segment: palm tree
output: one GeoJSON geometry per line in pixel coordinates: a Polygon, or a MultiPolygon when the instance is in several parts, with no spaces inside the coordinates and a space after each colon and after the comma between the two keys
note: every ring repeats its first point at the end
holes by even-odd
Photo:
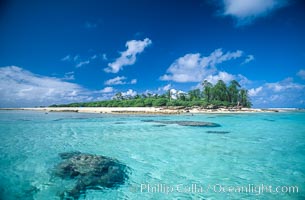
{"type": "Polygon", "coordinates": [[[251,107],[251,102],[249,101],[248,92],[246,89],[242,89],[241,88],[239,97],[241,106],[246,107],[251,107]]]}
{"type": "Polygon", "coordinates": [[[121,92],[117,92],[119,93],[116,93],[114,98],[118,100],[122,100],[123,98],[123,96],[121,92]]]}
{"type": "Polygon", "coordinates": [[[141,95],[138,94],[134,96],[134,99],[141,99],[141,95]]]}
{"type": "Polygon", "coordinates": [[[213,85],[209,82],[206,80],[205,79],[202,83],[203,89],[203,93],[205,98],[207,102],[210,102],[211,98],[211,92],[213,85]]]}
{"type": "Polygon", "coordinates": [[[235,80],[232,80],[230,83],[230,84],[228,88],[228,92],[229,102],[232,104],[237,104],[238,102],[238,97],[239,89],[237,89],[241,87],[239,83],[235,80]]]}
{"type": "Polygon", "coordinates": [[[152,96],[152,94],[151,93],[147,93],[148,98],[151,98],[152,96]]]}
{"type": "Polygon", "coordinates": [[[168,98],[170,102],[171,99],[171,91],[169,90],[167,90],[166,94],[167,100],[168,98]]]}
{"type": "Polygon", "coordinates": [[[214,100],[223,101],[227,101],[228,99],[228,94],[226,85],[223,80],[218,80],[218,81],[215,86],[214,86],[212,90],[213,98],[214,100]]]}
{"type": "Polygon", "coordinates": [[[184,101],[186,100],[186,95],[183,93],[178,93],[178,99],[184,101]]]}
{"type": "Polygon", "coordinates": [[[201,94],[200,89],[196,89],[194,90],[190,90],[188,93],[191,101],[194,100],[199,100],[201,96],[201,94]]]}

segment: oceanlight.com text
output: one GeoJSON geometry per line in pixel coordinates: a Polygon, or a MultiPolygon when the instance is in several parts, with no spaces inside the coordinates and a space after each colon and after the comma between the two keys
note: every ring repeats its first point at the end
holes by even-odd
{"type": "Polygon", "coordinates": [[[261,195],[265,193],[271,193],[275,194],[284,193],[299,193],[299,187],[290,185],[290,186],[286,185],[276,186],[261,184],[236,185],[210,184],[203,185],[199,184],[176,184],[172,185],[159,183],[160,184],[154,184],[144,183],[136,186],[134,185],[130,187],[130,190],[134,192],[147,193],[162,193],[166,194],[173,193],[249,193],[257,195],[261,195]]]}

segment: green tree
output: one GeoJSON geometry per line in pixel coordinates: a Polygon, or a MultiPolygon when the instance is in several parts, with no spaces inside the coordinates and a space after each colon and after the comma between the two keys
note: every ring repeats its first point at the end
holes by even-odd
{"type": "Polygon", "coordinates": [[[241,87],[239,83],[235,80],[232,80],[230,83],[230,84],[228,88],[228,99],[231,104],[237,105],[238,101],[239,89],[241,87]]]}
{"type": "Polygon", "coordinates": [[[228,94],[226,85],[223,80],[218,80],[218,81],[212,89],[212,92],[213,100],[220,101],[228,101],[228,94]]]}
{"type": "Polygon", "coordinates": [[[147,97],[150,98],[154,95],[150,93],[147,93],[147,97]]]}
{"type": "Polygon", "coordinates": [[[144,99],[144,105],[147,107],[151,107],[153,102],[153,99],[151,98],[148,98],[144,99]]]}
{"type": "Polygon", "coordinates": [[[123,93],[120,92],[116,93],[114,98],[118,100],[123,100],[124,99],[122,94],[123,93]]]}
{"type": "Polygon", "coordinates": [[[210,102],[211,98],[211,94],[213,86],[211,83],[206,80],[204,80],[203,84],[202,82],[203,89],[203,93],[204,97],[207,102],[210,102]]]}
{"type": "Polygon", "coordinates": [[[192,101],[195,100],[199,100],[201,98],[201,94],[200,89],[193,89],[195,90],[191,90],[188,92],[190,100],[192,101]]]}
{"type": "Polygon", "coordinates": [[[171,98],[171,91],[169,90],[167,90],[166,95],[167,98],[170,102],[171,98]]]}
{"type": "Polygon", "coordinates": [[[138,94],[134,96],[134,99],[141,99],[141,95],[138,94]]]}
{"type": "Polygon", "coordinates": [[[186,95],[183,93],[179,93],[178,96],[178,100],[185,101],[186,101],[186,95]]]}
{"type": "Polygon", "coordinates": [[[161,98],[157,99],[154,101],[152,103],[153,106],[166,106],[168,100],[165,98],[161,98]]]}
{"type": "Polygon", "coordinates": [[[172,99],[170,90],[161,95],[154,95],[147,93],[148,94],[137,95],[134,97],[124,97],[121,92],[115,94],[112,100],[92,102],[78,103],[72,103],[64,105],[51,105],[57,107],[81,107],[123,107],[148,106],[146,107],[155,106],[184,106],[188,107],[195,106],[201,106],[205,107],[212,104],[216,106],[227,106],[236,105],[246,107],[251,107],[251,103],[246,89],[241,89],[239,84],[236,80],[231,81],[228,87],[226,85],[222,80],[219,80],[214,86],[206,80],[202,83],[203,87],[203,93],[199,89],[191,90],[187,93],[178,93],[177,99],[172,99]]]}
{"type": "Polygon", "coordinates": [[[239,95],[239,101],[241,106],[246,107],[251,107],[252,104],[251,103],[248,96],[248,91],[245,89],[241,89],[239,95]]]}

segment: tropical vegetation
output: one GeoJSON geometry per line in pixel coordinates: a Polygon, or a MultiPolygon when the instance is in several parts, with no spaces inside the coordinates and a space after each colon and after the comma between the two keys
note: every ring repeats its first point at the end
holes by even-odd
{"type": "Polygon", "coordinates": [[[191,90],[187,93],[183,92],[173,92],[173,90],[169,90],[163,94],[153,94],[149,93],[145,94],[138,94],[134,96],[125,96],[120,92],[115,94],[112,100],[108,100],[92,102],[75,103],[59,105],[53,105],[50,107],[145,107],[176,106],[182,106],[187,107],[198,106],[208,108],[213,108],[221,106],[226,107],[250,107],[252,105],[248,96],[248,90],[241,88],[240,84],[236,80],[232,80],[227,86],[223,80],[220,80],[214,85],[206,80],[202,82],[202,90],[196,89],[191,90]]]}

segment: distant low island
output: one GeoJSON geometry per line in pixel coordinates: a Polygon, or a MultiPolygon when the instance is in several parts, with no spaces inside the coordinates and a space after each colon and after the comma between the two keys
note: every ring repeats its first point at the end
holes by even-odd
{"type": "Polygon", "coordinates": [[[179,106],[184,107],[192,107],[197,106],[210,109],[215,109],[220,107],[241,109],[242,108],[250,108],[252,105],[248,95],[248,91],[240,86],[240,85],[236,80],[232,80],[227,86],[224,81],[220,80],[214,85],[206,80],[202,82],[202,90],[198,89],[191,90],[186,93],[181,91],[173,90],[169,90],[165,93],[161,95],[157,94],[138,94],[134,96],[123,96],[121,92],[117,93],[111,100],[98,101],[92,102],[85,102],[55,105],[51,105],[50,107],[161,107],[165,106],[170,107],[175,107],[179,106]]]}

